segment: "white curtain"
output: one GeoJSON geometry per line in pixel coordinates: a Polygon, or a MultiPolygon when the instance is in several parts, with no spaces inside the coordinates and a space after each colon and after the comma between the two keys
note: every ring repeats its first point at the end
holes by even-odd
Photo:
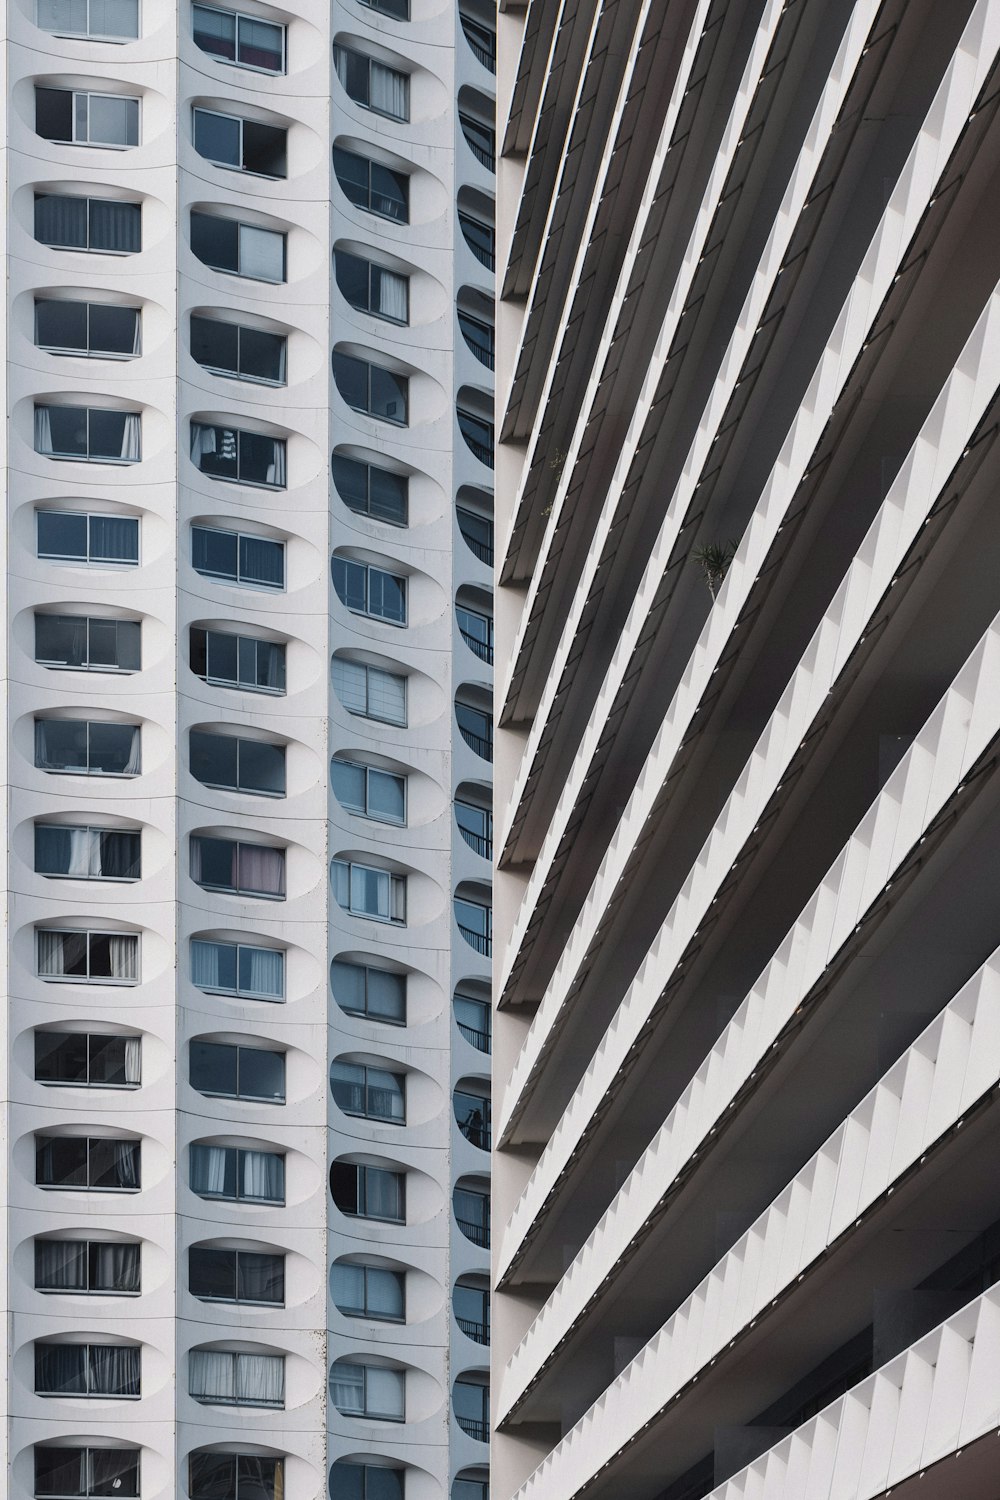
{"type": "Polygon", "coordinates": [[[140,1390],[140,1350],[132,1346],[110,1345],[92,1345],[88,1347],[89,1361],[89,1389],[92,1394],[138,1395],[140,1390]]]}
{"type": "Polygon", "coordinates": [[[281,488],[286,487],[287,477],[286,445],[283,440],[273,440],[273,458],[271,463],[268,467],[266,482],[281,488]]]}
{"type": "Polygon", "coordinates": [[[245,277],[278,283],[283,280],[284,241],[282,234],[246,225],[239,225],[240,273],[245,277]]]}
{"type": "Polygon", "coordinates": [[[99,1288],[137,1292],[140,1288],[140,1245],[133,1243],[108,1243],[92,1243],[89,1248],[94,1260],[95,1282],[99,1288]]]}
{"type": "Polygon", "coordinates": [[[141,421],[139,413],[125,413],[121,453],[121,459],[132,462],[137,461],[141,458],[141,421]]]}
{"type": "Polygon", "coordinates": [[[201,940],[193,940],[191,945],[192,965],[192,982],[198,987],[207,989],[218,988],[220,981],[220,944],[201,940]]]}
{"type": "Polygon", "coordinates": [[[190,1147],[191,1188],[197,1194],[221,1195],[225,1190],[226,1184],[227,1148],[197,1144],[190,1147]]]}
{"type": "Polygon", "coordinates": [[[238,849],[238,889],[242,891],[283,897],[285,893],[284,850],[248,844],[239,844],[238,849]]]}
{"type": "Polygon", "coordinates": [[[280,1356],[239,1353],[236,1358],[236,1397],[242,1403],[265,1406],[284,1406],[284,1358],[280,1356]]]}
{"type": "Polygon", "coordinates": [[[118,1186],[123,1189],[136,1189],[140,1186],[139,1175],[139,1143],[131,1140],[114,1141],[113,1151],[116,1179],[118,1186]]]}
{"type": "Polygon", "coordinates": [[[34,449],[40,454],[51,455],[53,451],[51,425],[49,409],[43,406],[36,406],[34,410],[34,449]]]}
{"type": "Polygon", "coordinates": [[[215,454],[217,445],[215,428],[195,423],[191,423],[191,449],[190,456],[195,466],[200,468],[202,456],[215,454]]]}
{"type": "Polygon", "coordinates": [[[345,1414],[362,1414],[365,1409],[365,1370],[363,1366],[342,1362],[332,1365],[330,1377],[330,1390],[333,1403],[339,1411],[345,1414]]]}
{"type": "Polygon", "coordinates": [[[404,74],[373,60],[369,63],[369,95],[371,108],[399,120],[407,120],[409,116],[408,95],[408,77],[404,74]]]}
{"type": "Polygon", "coordinates": [[[66,873],[84,878],[100,875],[100,835],[90,828],[71,828],[63,830],[68,836],[69,841],[68,858],[66,873]]]}
{"type": "Polygon", "coordinates": [[[376,1366],[368,1366],[366,1370],[366,1413],[401,1421],[405,1413],[405,1377],[401,1372],[376,1366]]]}
{"type": "Polygon", "coordinates": [[[242,1151],[241,1156],[241,1197],[263,1199],[280,1202],[284,1202],[284,1158],[274,1153],[255,1151],[242,1151]]]}
{"type": "Polygon", "coordinates": [[[64,934],[57,931],[37,929],[38,973],[44,976],[62,976],[65,972],[64,934]]]}
{"type": "Polygon", "coordinates": [[[124,1062],[125,1082],[131,1084],[139,1084],[141,1080],[141,1037],[127,1036],[124,1040],[124,1062]]]}
{"type": "Polygon", "coordinates": [[[390,905],[390,878],[387,872],[356,864],[350,866],[350,911],[376,917],[383,920],[389,920],[391,914],[390,905]]]}
{"type": "Polygon", "coordinates": [[[367,1216],[390,1220],[401,1220],[404,1215],[404,1179],[402,1174],[376,1168],[363,1168],[365,1175],[364,1185],[365,1191],[365,1209],[367,1216]]]}
{"type": "Polygon", "coordinates": [[[236,1373],[233,1353],[195,1349],[189,1353],[189,1393],[194,1397],[232,1405],[236,1395],[236,1373]]]}
{"type": "Polygon", "coordinates": [[[139,775],[141,768],[141,735],[139,726],[132,726],[132,734],[129,758],[125,766],[123,775],[139,775]]]}
{"type": "Polygon", "coordinates": [[[109,947],[112,975],[117,979],[138,981],[138,937],[134,934],[109,934],[109,947]]]}
{"type": "Polygon", "coordinates": [[[278,950],[254,948],[243,948],[240,955],[248,957],[248,987],[252,993],[280,999],[284,997],[284,954],[278,950]]]}
{"type": "Polygon", "coordinates": [[[378,291],[378,310],[387,318],[400,322],[406,322],[408,315],[408,278],[380,268],[378,291]]]}

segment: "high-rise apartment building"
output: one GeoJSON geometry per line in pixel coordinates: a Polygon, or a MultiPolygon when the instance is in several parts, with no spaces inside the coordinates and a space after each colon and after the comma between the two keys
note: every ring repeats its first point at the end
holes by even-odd
{"type": "Polygon", "coordinates": [[[1000,3],[992,0],[536,0],[500,15],[498,543],[496,1099],[492,1500],[940,1500],[994,1500],[1000,1490],[1000,915],[995,880],[1000,851],[1000,239],[1000,3]]]}
{"type": "Polygon", "coordinates": [[[485,0],[244,0],[13,0],[0,23],[6,99],[4,253],[6,277],[6,941],[3,1465],[12,1498],[164,1500],[485,1500],[487,1489],[492,678],[493,15],[485,0]]]}

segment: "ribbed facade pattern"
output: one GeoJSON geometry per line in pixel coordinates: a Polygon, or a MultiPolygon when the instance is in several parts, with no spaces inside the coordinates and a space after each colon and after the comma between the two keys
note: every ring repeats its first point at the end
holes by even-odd
{"type": "Polygon", "coordinates": [[[1000,1406],[996,1289],[1000,1276],[1000,1217],[989,1184],[1000,1090],[999,923],[988,891],[1000,836],[996,459],[1000,258],[986,225],[1000,167],[1000,5],[746,0],[564,4],[505,10],[500,25],[498,544],[496,1102],[493,1498],[681,1500],[952,1494],[992,1500],[1000,1406]]]}
{"type": "Polygon", "coordinates": [[[3,675],[7,933],[5,945],[4,1466],[12,1499],[487,1500],[490,1089],[493,254],[495,31],[489,6],[392,0],[223,5],[151,0],[15,0],[0,23],[6,104],[4,155],[6,599],[3,675]]]}

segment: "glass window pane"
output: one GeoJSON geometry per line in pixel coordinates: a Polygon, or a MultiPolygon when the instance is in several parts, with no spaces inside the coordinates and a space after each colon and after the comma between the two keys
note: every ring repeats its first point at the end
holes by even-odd
{"type": "Polygon", "coordinates": [[[338,800],[344,807],[363,814],[366,809],[366,773],[364,767],[340,760],[333,760],[331,764],[331,785],[338,800]]]}
{"type": "Polygon", "coordinates": [[[408,417],[408,378],[378,366],[371,365],[371,385],[370,410],[373,415],[404,424],[408,417]]]}
{"type": "Polygon", "coordinates": [[[401,823],[405,822],[405,778],[374,769],[368,769],[368,812],[370,817],[387,821],[401,823]]]}
{"type": "Polygon", "coordinates": [[[239,23],[239,60],[242,65],[274,72],[282,72],[284,65],[284,28],[276,24],[240,16],[239,23]]]}
{"type": "Polygon", "coordinates": [[[232,61],[236,58],[236,17],[226,12],[207,7],[195,5],[193,9],[193,38],[196,45],[205,52],[232,61]]]}
{"type": "Polygon", "coordinates": [[[373,1018],[402,1022],[406,1020],[406,976],[370,967],[367,972],[368,978],[368,1012],[373,1018]]]}
{"type": "Polygon", "coordinates": [[[279,383],[285,380],[285,358],[286,340],[285,336],[253,328],[241,327],[239,331],[239,372],[244,378],[279,383]]]}
{"type": "Polygon", "coordinates": [[[79,514],[44,511],[38,511],[37,516],[37,548],[39,557],[60,558],[86,560],[88,531],[87,516],[79,514]]]}
{"type": "Polygon", "coordinates": [[[35,409],[44,412],[49,426],[49,443],[41,451],[71,457],[86,457],[88,449],[88,413],[85,407],[51,407],[35,409]]]}
{"type": "Polygon", "coordinates": [[[335,1304],[340,1311],[348,1315],[361,1316],[365,1311],[365,1271],[363,1266],[339,1262],[332,1267],[332,1293],[335,1304]]]}
{"type": "Polygon", "coordinates": [[[358,309],[368,311],[370,304],[369,293],[371,265],[368,261],[347,252],[338,250],[335,254],[336,279],[338,287],[350,305],[358,309]]]}
{"type": "Polygon", "coordinates": [[[190,321],[190,349],[193,359],[203,367],[235,373],[238,368],[238,349],[239,339],[237,325],[193,315],[190,321]]]}
{"type": "Polygon", "coordinates": [[[239,272],[244,277],[276,283],[284,282],[285,277],[285,235],[279,232],[262,229],[246,225],[239,225],[239,272]]]}
{"type": "Polygon", "coordinates": [[[242,581],[257,583],[263,586],[280,587],[284,585],[284,548],[282,543],[256,537],[241,536],[239,540],[240,560],[239,576],[242,581]]]}
{"type": "Polygon", "coordinates": [[[232,1097],[237,1095],[238,1071],[237,1047],[193,1040],[190,1044],[190,1079],[192,1087],[202,1093],[232,1097]]]}
{"type": "Polygon", "coordinates": [[[284,179],[287,171],[286,156],[287,130],[251,120],[242,120],[243,145],[242,152],[242,168],[251,173],[284,179]]]}
{"type": "Polygon", "coordinates": [[[198,212],[191,211],[191,248],[195,256],[206,265],[234,273],[240,270],[240,235],[241,227],[237,222],[198,212]]]}
{"type": "Polygon", "coordinates": [[[334,350],[332,358],[333,374],[339,393],[348,406],[355,410],[364,411],[368,409],[368,388],[369,366],[365,361],[334,350]]]}
{"type": "Polygon", "coordinates": [[[37,241],[54,247],[87,249],[88,240],[88,199],[68,196],[37,194],[34,201],[34,234],[37,241]]]}
{"type": "Polygon", "coordinates": [[[371,205],[372,211],[400,222],[408,223],[408,177],[373,161],[371,165],[371,205]]]}
{"type": "Polygon", "coordinates": [[[237,1252],[233,1250],[191,1246],[189,1250],[189,1289],[194,1296],[235,1302],[237,1294],[237,1252]]]}
{"type": "Polygon", "coordinates": [[[35,98],[36,133],[49,140],[67,142],[73,140],[74,95],[71,90],[35,87],[35,98]]]}
{"type": "Polygon", "coordinates": [[[190,767],[192,775],[203,784],[208,785],[235,788],[237,784],[237,750],[238,742],[235,737],[193,730],[190,734],[190,767]]]}
{"type": "Polygon", "coordinates": [[[133,308],[94,303],[89,305],[89,346],[92,351],[111,354],[128,355],[138,352],[139,312],[133,308]]]}
{"type": "Polygon", "coordinates": [[[91,143],[118,146],[134,146],[138,144],[138,128],[139,104],[137,99],[96,94],[89,94],[88,99],[89,108],[87,138],[91,143]]]}
{"type": "Polygon", "coordinates": [[[256,1048],[239,1048],[239,1089],[240,1097],[283,1103],[285,1096],[285,1059],[282,1053],[256,1048]]]}
{"type": "Polygon", "coordinates": [[[241,161],[241,140],[240,121],[235,118],[200,109],[194,109],[194,146],[199,155],[211,161],[238,168],[241,161]]]}
{"type": "Polygon", "coordinates": [[[35,1035],[35,1079],[42,1082],[86,1084],[88,1080],[88,1047],[86,1034],[80,1033],[72,1034],[38,1031],[35,1035]]]}
{"type": "Polygon", "coordinates": [[[73,301],[38,299],[35,304],[35,333],[36,343],[39,347],[59,350],[68,349],[82,351],[87,349],[87,303],[73,301]]]}
{"type": "Polygon", "coordinates": [[[138,770],[137,757],[133,755],[138,737],[138,730],[135,726],[114,724],[92,723],[90,727],[90,770],[107,774],[136,774],[138,770]]]}
{"type": "Polygon", "coordinates": [[[127,1083],[140,1081],[127,1076],[126,1063],[126,1038],[122,1036],[95,1036],[90,1037],[89,1052],[89,1079],[92,1086],[122,1086],[127,1083]]]}
{"type": "Polygon", "coordinates": [[[127,423],[127,414],[123,412],[92,408],[89,413],[89,452],[91,458],[104,458],[116,460],[128,457],[125,443],[127,423]]]}
{"type": "Polygon", "coordinates": [[[357,512],[368,513],[368,482],[369,466],[358,461],[335,454],[332,459],[332,475],[339,495],[347,507],[357,512]]]}
{"type": "Polygon", "coordinates": [[[244,790],[277,795],[285,795],[285,748],[259,741],[239,740],[239,786],[244,790]]]}
{"type": "Polygon", "coordinates": [[[91,250],[119,253],[133,253],[141,250],[141,206],[136,203],[91,198],[89,202],[89,245],[91,250]]]}
{"type": "Polygon", "coordinates": [[[192,527],[193,566],[196,571],[217,577],[235,579],[237,575],[238,534],[209,528],[192,527]]]}
{"type": "Polygon", "coordinates": [[[137,517],[126,517],[95,515],[89,518],[89,534],[90,562],[138,563],[139,533],[139,521],[137,517]]]}

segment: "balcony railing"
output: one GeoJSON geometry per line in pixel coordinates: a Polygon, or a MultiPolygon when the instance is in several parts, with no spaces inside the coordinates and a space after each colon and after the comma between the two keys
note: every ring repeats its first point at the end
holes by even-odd
{"type": "Polygon", "coordinates": [[[496,38],[485,28],[468,21],[463,16],[462,26],[465,37],[474,55],[491,73],[496,74],[496,38]]]}
{"type": "Polygon", "coordinates": [[[464,513],[460,507],[458,513],[459,528],[466,543],[475,556],[489,566],[493,566],[494,558],[494,548],[492,538],[492,527],[489,541],[475,535],[469,523],[463,524],[463,515],[472,513],[464,513]]]}
{"type": "Polygon", "coordinates": [[[459,727],[462,737],[472,750],[485,760],[492,763],[493,759],[493,739],[480,735],[460,724],[459,727]]]}
{"type": "Polygon", "coordinates": [[[460,633],[464,641],[479,659],[491,665],[494,660],[494,648],[492,642],[482,641],[468,632],[460,626],[460,633]]]}
{"type": "Polygon", "coordinates": [[[491,171],[495,173],[495,138],[490,130],[479,122],[460,113],[459,119],[462,125],[463,133],[471,151],[478,161],[491,171]]]}
{"type": "Polygon", "coordinates": [[[467,1435],[484,1443],[488,1442],[489,1432],[489,1425],[487,1421],[456,1414],[456,1419],[460,1427],[467,1435]]]}
{"type": "Polygon", "coordinates": [[[462,1021],[458,1021],[458,1027],[461,1034],[479,1051],[487,1054],[491,1054],[491,1032],[482,1031],[470,1026],[462,1021]]]}
{"type": "Polygon", "coordinates": [[[494,458],[492,446],[486,444],[472,437],[463,428],[463,436],[470,450],[483,464],[492,469],[494,465],[494,458]]]}
{"type": "Polygon", "coordinates": [[[488,1323],[476,1322],[456,1315],[457,1324],[462,1332],[479,1344],[488,1346],[490,1342],[490,1329],[488,1323]]]}
{"type": "Polygon", "coordinates": [[[458,1122],[462,1134],[470,1143],[479,1149],[486,1151],[491,1150],[491,1124],[487,1121],[474,1121],[467,1120],[458,1122]]]}
{"type": "Polygon", "coordinates": [[[464,1234],[472,1243],[480,1247],[490,1249],[491,1239],[490,1225],[467,1220],[461,1217],[457,1217],[457,1223],[464,1234]]]}
{"type": "Polygon", "coordinates": [[[460,831],[466,843],[478,854],[487,859],[492,859],[493,841],[491,836],[477,833],[459,824],[460,831]]]}
{"type": "Polygon", "coordinates": [[[458,922],[459,929],[465,939],[476,952],[489,958],[492,954],[492,941],[491,937],[458,922]]]}

